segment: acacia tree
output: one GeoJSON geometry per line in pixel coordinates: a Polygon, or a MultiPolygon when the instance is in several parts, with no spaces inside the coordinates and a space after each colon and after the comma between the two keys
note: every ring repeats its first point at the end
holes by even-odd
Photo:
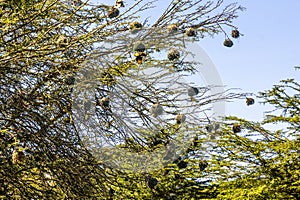
{"type": "Polygon", "coordinates": [[[152,7],[156,3],[143,0],[128,2],[117,1],[115,5],[95,4],[91,2],[46,0],[42,1],[0,1],[1,71],[0,101],[1,147],[0,191],[2,198],[31,199],[49,199],[92,198],[107,199],[116,197],[125,199],[178,198],[199,198],[203,196],[211,197],[214,190],[207,191],[207,186],[202,186],[194,179],[203,176],[202,172],[207,164],[191,157],[188,162],[195,164],[182,171],[188,164],[182,158],[192,152],[190,148],[183,152],[181,157],[172,151],[172,157],[165,160],[175,160],[174,163],[152,173],[144,172],[135,173],[117,170],[97,157],[87,145],[85,135],[97,141],[95,135],[82,134],[90,128],[97,130],[100,137],[129,152],[150,152],[160,146],[165,147],[173,143],[173,136],[182,137],[181,132],[193,133],[197,137],[190,145],[194,152],[200,147],[204,131],[198,128],[204,124],[206,117],[201,116],[211,102],[238,97],[229,93],[208,95],[209,88],[187,90],[185,98],[177,98],[188,85],[176,80],[172,82],[182,87],[171,89],[159,86],[172,78],[172,74],[195,71],[195,63],[184,59],[189,52],[184,49],[184,43],[224,32],[226,39],[224,46],[232,46],[232,42],[224,30],[233,28],[232,38],[237,38],[239,33],[231,22],[242,8],[236,4],[225,6],[221,0],[216,2],[194,1],[172,1],[160,17],[152,24],[138,22],[138,17],[143,11],[152,7]],[[195,103],[185,108],[204,108],[201,112],[194,110],[193,115],[182,115],[178,102],[187,101],[190,97],[195,103]],[[160,69],[150,77],[142,75],[145,71],[153,68],[160,69]],[[165,53],[165,59],[155,56],[155,51],[165,53]],[[163,112],[167,113],[166,118],[159,118],[163,112]],[[91,119],[91,113],[96,115],[96,119],[91,119]],[[190,120],[194,115],[199,115],[195,120],[190,120]],[[186,126],[181,125],[186,121],[186,126]]]}
{"type": "Polygon", "coordinates": [[[300,104],[299,98],[300,86],[298,82],[294,79],[283,80],[271,89],[259,93],[258,97],[263,103],[271,106],[275,109],[267,112],[262,122],[256,122],[250,121],[236,117],[227,117],[220,136],[215,144],[215,151],[211,154],[212,162],[208,170],[211,176],[219,185],[217,198],[222,199],[299,199],[300,189],[299,181],[300,171],[300,147],[299,142],[300,120],[299,116],[300,112],[299,108],[300,104]]]}

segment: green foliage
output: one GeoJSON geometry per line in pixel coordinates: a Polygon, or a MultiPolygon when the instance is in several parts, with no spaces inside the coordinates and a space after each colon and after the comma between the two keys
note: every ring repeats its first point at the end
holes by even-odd
{"type": "MultiPolygon", "coordinates": [[[[223,2],[181,1],[173,1],[159,19],[151,25],[135,26],[139,31],[130,31],[128,25],[137,19],[141,12],[151,7],[153,2],[143,1],[129,2],[129,8],[119,8],[117,13],[113,5],[93,4],[87,1],[62,1],[52,0],[34,1],[0,1],[0,120],[0,160],[0,197],[4,199],[173,199],[195,199],[216,197],[216,184],[195,180],[201,178],[210,178],[207,169],[199,164],[200,160],[189,155],[200,150],[206,133],[200,129],[203,118],[198,119],[199,124],[191,129],[187,121],[176,125],[175,117],[178,113],[178,109],[171,97],[179,91],[169,92],[157,89],[153,84],[148,84],[146,89],[132,86],[132,82],[142,79],[129,73],[141,70],[141,64],[145,63],[149,66],[164,66],[169,70],[175,63],[178,71],[194,71],[193,64],[183,60],[171,62],[166,59],[158,59],[152,56],[155,49],[161,49],[167,52],[174,46],[184,52],[184,42],[196,40],[202,37],[223,32],[225,27],[233,27],[232,22],[242,8],[234,4],[223,6],[223,2]],[[85,138],[80,136],[80,130],[75,126],[76,114],[83,116],[87,121],[90,109],[94,109],[99,120],[97,126],[106,139],[111,139],[128,152],[151,152],[158,146],[164,148],[175,136],[183,140],[182,132],[193,133],[197,136],[186,152],[177,153],[184,160],[178,160],[152,172],[134,173],[115,169],[98,160],[84,142],[85,138]],[[124,127],[134,124],[133,119],[124,119],[116,117],[113,111],[124,109],[119,99],[123,100],[135,114],[147,125],[153,125],[147,106],[160,102],[173,117],[160,126],[158,135],[146,131],[137,136],[129,131],[124,131],[124,127]],[[97,83],[94,102],[82,98],[80,103],[72,101],[75,89],[80,83],[77,78],[84,77],[88,81],[97,83]],[[133,45],[136,40],[143,40],[146,48],[141,62],[134,59],[133,45]],[[112,98],[106,107],[97,103],[104,97],[108,96],[115,91],[118,98],[112,98]],[[176,22],[178,29],[172,34],[165,34],[168,25],[176,22]],[[184,33],[191,28],[198,33],[191,38],[185,38],[184,33]],[[84,113],[75,113],[76,106],[83,107],[84,113]],[[93,63],[85,62],[89,57],[97,61],[93,63]],[[116,45],[108,49],[103,43],[116,45]],[[149,180],[153,182],[157,183],[149,186],[149,180]],[[95,70],[87,72],[86,68],[95,70]],[[154,144],[161,139],[160,144],[154,144]],[[123,91],[122,95],[117,93],[123,91]]],[[[218,100],[213,97],[207,97],[199,103],[203,106],[218,100]]],[[[157,76],[154,81],[164,80],[165,76],[157,76]]],[[[88,91],[88,85],[83,85],[81,90],[88,91]]],[[[208,160],[208,166],[215,162],[208,160]]],[[[223,98],[234,98],[230,95],[223,98]]]]}
{"type": "MultiPolygon", "coordinates": [[[[206,112],[204,106],[219,100],[197,89],[195,94],[189,95],[188,89],[185,101],[192,97],[196,107],[201,107],[197,120],[190,123],[189,113],[185,113],[186,118],[179,121],[177,117],[181,111],[176,105],[176,99],[172,96],[179,94],[177,90],[167,91],[156,86],[165,81],[167,75],[180,72],[194,72],[193,63],[185,62],[184,43],[223,32],[226,27],[238,29],[232,25],[232,21],[243,8],[233,4],[223,7],[223,1],[212,2],[194,1],[173,1],[159,19],[151,25],[136,23],[141,12],[152,7],[151,2],[137,1],[127,8],[119,7],[118,12],[112,13],[112,5],[93,5],[89,2],[44,0],[40,1],[15,1],[0,2],[0,136],[0,199],[7,199],[264,199],[300,199],[300,159],[299,155],[300,103],[299,96],[300,84],[293,79],[284,80],[273,88],[259,94],[262,103],[274,106],[274,110],[266,113],[265,119],[261,122],[254,122],[236,117],[228,117],[221,123],[213,123],[204,128],[211,121],[200,115],[206,112]],[[157,156],[152,160],[141,164],[155,163],[159,160],[164,161],[163,165],[150,171],[135,171],[117,169],[97,158],[85,143],[85,139],[75,125],[76,116],[82,116],[87,121],[91,109],[95,110],[98,121],[97,127],[104,138],[115,142],[121,153],[132,153],[157,156]],[[95,83],[95,97],[92,102],[82,98],[80,103],[72,101],[75,89],[80,84],[82,91],[88,91],[89,84],[84,84],[77,80],[82,76],[89,82],[95,83]],[[134,73],[148,66],[153,67],[164,66],[168,73],[151,78],[135,76],[134,73]],[[151,117],[151,105],[160,104],[170,117],[157,125],[151,117]],[[157,59],[154,52],[159,49],[166,53],[164,59],[157,59]],[[174,47],[178,50],[169,62],[167,52],[174,47]],[[123,109],[130,117],[122,118],[114,114],[123,109]],[[146,48],[137,48],[132,45],[141,40],[146,48]],[[281,126],[279,130],[267,129],[272,125],[281,126]],[[185,141],[183,148],[174,140],[185,141]],[[87,58],[92,58],[96,61],[92,63],[86,62],[87,58]],[[138,134],[130,129],[137,125],[138,134]],[[117,45],[108,48],[104,43],[117,45]],[[171,145],[179,146],[176,152],[171,145]],[[134,85],[134,81],[140,81],[138,86],[134,85]],[[107,97],[105,104],[100,101],[107,97]],[[82,112],[76,106],[84,108],[82,112]]],[[[241,97],[238,95],[224,95],[221,100],[241,97]]],[[[236,38],[243,35],[235,31],[232,37],[236,38]]],[[[123,169],[131,167],[132,163],[124,163],[123,169]]],[[[229,42],[226,46],[234,45],[229,42]]],[[[113,157],[119,159],[118,154],[113,157]]],[[[246,103],[252,105],[253,101],[246,103]]]]}
{"type": "Polygon", "coordinates": [[[268,113],[261,123],[249,121],[235,117],[229,117],[225,120],[240,124],[243,131],[240,133],[232,133],[229,127],[224,129],[222,135],[215,144],[219,149],[214,156],[218,161],[218,165],[212,173],[219,177],[218,191],[221,193],[217,196],[220,199],[299,199],[300,189],[300,158],[299,154],[300,150],[300,140],[299,130],[300,126],[299,115],[299,110],[300,102],[298,96],[300,89],[299,83],[292,79],[282,80],[280,85],[275,85],[272,89],[260,93],[259,97],[263,100],[262,103],[269,104],[276,108],[268,113]],[[263,127],[270,127],[270,125],[280,125],[281,130],[269,130],[263,127]]]}

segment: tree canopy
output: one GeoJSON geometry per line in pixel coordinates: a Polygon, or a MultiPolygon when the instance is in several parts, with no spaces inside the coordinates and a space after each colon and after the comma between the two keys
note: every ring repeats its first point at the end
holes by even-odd
{"type": "MultiPolygon", "coordinates": [[[[235,3],[225,5],[223,1],[182,1],[172,0],[169,5],[153,23],[141,18],[142,13],[156,5],[154,1],[117,1],[112,5],[90,1],[31,0],[27,1],[0,1],[0,58],[1,62],[0,79],[0,146],[0,197],[6,199],[184,199],[292,198],[299,199],[299,84],[293,80],[287,80],[260,95],[264,102],[275,106],[277,110],[260,123],[232,117],[220,122],[213,122],[207,114],[211,109],[211,103],[238,98],[244,98],[244,94],[236,94],[229,91],[217,94],[210,93],[211,87],[199,87],[185,82],[184,78],[196,71],[196,63],[185,59],[192,53],[186,47],[186,43],[198,41],[204,37],[224,34],[224,47],[231,47],[240,34],[233,21],[244,8],[235,3]],[[264,124],[284,123],[285,130],[269,131],[264,124]],[[111,145],[118,151],[110,151],[111,145]],[[154,167],[144,169],[146,165],[154,167]],[[286,90],[293,92],[290,96],[286,90]]],[[[254,102],[247,100],[250,107],[254,102]]]]}

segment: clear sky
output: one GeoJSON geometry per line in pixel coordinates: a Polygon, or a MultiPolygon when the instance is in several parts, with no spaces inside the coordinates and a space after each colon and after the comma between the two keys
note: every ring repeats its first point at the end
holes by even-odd
{"type": "MultiPolygon", "coordinates": [[[[295,71],[294,66],[300,65],[300,13],[300,0],[294,0],[278,1],[274,0],[240,0],[239,3],[248,9],[241,13],[235,23],[244,36],[237,40],[232,48],[228,48],[221,46],[225,35],[220,35],[213,39],[207,38],[199,42],[200,46],[204,49],[216,66],[222,78],[224,84],[231,88],[241,88],[243,92],[256,92],[271,89],[272,85],[277,84],[279,80],[293,77],[300,81],[300,71],[295,71]]],[[[227,104],[227,114],[233,114],[255,120],[259,120],[263,115],[264,108],[257,104],[246,108],[240,100],[233,103],[227,104]]],[[[233,1],[227,0],[224,2],[231,2],[233,1]]]]}

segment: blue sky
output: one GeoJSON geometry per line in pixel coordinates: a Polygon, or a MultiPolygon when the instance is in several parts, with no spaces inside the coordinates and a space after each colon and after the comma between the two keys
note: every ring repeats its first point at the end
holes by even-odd
{"type": "MultiPolygon", "coordinates": [[[[275,1],[267,0],[262,1],[254,0],[240,0],[239,3],[248,9],[241,13],[235,23],[244,36],[237,40],[232,48],[228,48],[221,46],[225,35],[221,35],[214,38],[207,38],[199,42],[200,46],[204,49],[216,66],[222,78],[224,84],[231,88],[241,88],[243,92],[257,92],[269,89],[282,79],[295,77],[298,81],[300,77],[300,71],[295,71],[294,66],[300,65],[300,31],[299,20],[300,0],[275,1]]],[[[236,115],[254,120],[262,119],[265,108],[258,104],[248,107],[243,106],[241,100],[234,103],[227,104],[227,114],[236,115]]],[[[233,2],[227,0],[224,2],[233,2]]]]}

